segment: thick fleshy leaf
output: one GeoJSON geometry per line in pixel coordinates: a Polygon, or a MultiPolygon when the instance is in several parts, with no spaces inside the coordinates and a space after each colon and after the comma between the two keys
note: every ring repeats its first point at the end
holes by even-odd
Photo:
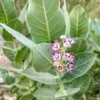
{"type": "Polygon", "coordinates": [[[17,13],[13,0],[0,0],[0,22],[6,23],[13,19],[15,19],[17,17],[17,13]]]}
{"type": "Polygon", "coordinates": [[[87,45],[86,41],[82,38],[79,39],[78,38],[72,46],[70,50],[71,52],[77,54],[78,53],[85,52],[87,49],[87,45]]]}
{"type": "Polygon", "coordinates": [[[66,89],[69,88],[80,88],[80,91],[72,96],[73,99],[76,100],[80,100],[80,99],[86,91],[88,89],[90,82],[90,74],[89,73],[87,74],[83,75],[85,76],[80,77],[69,83],[65,84],[66,89]]]}
{"type": "Polygon", "coordinates": [[[21,70],[15,69],[17,68],[10,67],[6,66],[8,67],[2,66],[0,66],[0,69],[12,71],[20,74],[27,77],[27,78],[31,79],[35,81],[37,81],[41,83],[54,85],[58,84],[57,79],[58,81],[58,76],[55,76],[49,73],[38,72],[31,68],[32,69],[21,70]]]}
{"type": "MultiPolygon", "coordinates": [[[[16,19],[9,21],[7,24],[8,26],[15,30],[19,32],[22,32],[24,27],[22,23],[17,19],[16,19]]],[[[2,34],[3,38],[7,41],[11,41],[15,38],[4,29],[2,34]]]]}
{"type": "Polygon", "coordinates": [[[16,31],[4,24],[0,23],[1,26],[8,32],[18,40],[26,46],[32,50],[35,45],[35,43],[30,40],[20,33],[16,31]]]}
{"type": "Polygon", "coordinates": [[[27,22],[28,28],[33,38],[33,39],[36,43],[49,42],[59,38],[61,34],[64,34],[65,32],[65,24],[63,14],[61,9],[60,8],[60,4],[59,0],[29,0],[29,4],[27,12],[27,22]]]}
{"type": "Polygon", "coordinates": [[[39,71],[46,71],[50,70],[53,66],[53,64],[51,60],[51,49],[49,45],[50,44],[45,43],[37,45],[36,45],[30,40],[24,36],[20,33],[12,29],[6,25],[2,24],[0,24],[0,25],[4,26],[2,27],[6,29],[4,30],[6,30],[12,35],[26,46],[32,50],[33,52],[33,64],[36,70],[39,71]]]}
{"type": "Polygon", "coordinates": [[[77,67],[71,72],[68,72],[64,75],[63,80],[64,78],[64,82],[70,82],[79,77],[83,75],[91,68],[94,63],[94,62],[96,59],[96,54],[92,53],[90,53],[84,52],[86,53],[81,53],[76,55],[75,63],[73,64],[77,67]]]}
{"type": "Polygon", "coordinates": [[[70,33],[72,37],[83,37],[87,36],[88,32],[89,25],[88,24],[88,19],[85,13],[85,10],[79,5],[75,7],[70,14],[71,28],[71,33],[70,33]]]}
{"type": "Polygon", "coordinates": [[[95,22],[94,20],[91,24],[91,30],[98,34],[99,36],[100,34],[100,20],[96,19],[95,18],[95,22]]]}
{"type": "Polygon", "coordinates": [[[43,44],[39,44],[34,47],[33,52],[33,62],[34,68],[38,71],[46,71],[50,70],[53,66],[53,63],[51,59],[51,51],[50,44],[44,43],[43,44]]]}
{"type": "Polygon", "coordinates": [[[61,99],[55,98],[55,95],[57,91],[55,89],[47,88],[41,88],[37,90],[36,90],[34,94],[34,95],[37,99],[38,100],[59,100],[61,99]]]}
{"type": "Polygon", "coordinates": [[[57,82],[58,77],[53,75],[49,73],[36,72],[34,69],[29,69],[25,70],[19,73],[29,78],[42,83],[46,84],[50,84],[54,85],[58,83],[57,82]]]}
{"type": "Polygon", "coordinates": [[[63,91],[59,91],[55,94],[55,98],[62,98],[74,95],[76,93],[81,89],[79,88],[71,88],[63,91]]]}

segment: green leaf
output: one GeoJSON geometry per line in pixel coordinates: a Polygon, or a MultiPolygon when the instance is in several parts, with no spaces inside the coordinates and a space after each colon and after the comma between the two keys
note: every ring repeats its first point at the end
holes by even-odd
{"type": "Polygon", "coordinates": [[[45,84],[49,84],[56,85],[58,82],[57,83],[58,77],[53,75],[49,73],[38,72],[31,68],[32,69],[28,69],[21,71],[23,70],[19,70],[15,68],[10,67],[0,66],[0,69],[11,71],[15,72],[27,77],[28,78],[32,79],[32,80],[40,82],[45,84]]]}
{"type": "Polygon", "coordinates": [[[68,35],[69,35],[70,31],[70,16],[66,8],[66,0],[64,0],[64,4],[62,8],[62,9],[64,16],[66,25],[65,34],[68,35]]]}
{"type": "Polygon", "coordinates": [[[93,40],[94,40],[95,43],[96,41],[96,45],[100,46],[100,35],[99,35],[96,33],[92,31],[91,30],[91,35],[93,40]]]}
{"type": "Polygon", "coordinates": [[[76,57],[74,65],[77,67],[72,71],[74,72],[68,72],[64,75],[63,80],[64,78],[64,82],[70,82],[79,77],[83,75],[91,68],[94,63],[94,62],[96,59],[96,54],[92,53],[88,53],[84,52],[84,53],[77,54],[76,57]]]}
{"type": "Polygon", "coordinates": [[[34,68],[38,71],[45,71],[43,72],[50,70],[53,66],[53,62],[51,60],[51,51],[50,44],[44,43],[43,44],[39,44],[34,47],[33,52],[33,64],[34,68]]]}
{"type": "Polygon", "coordinates": [[[29,69],[25,70],[19,73],[29,78],[42,83],[46,84],[50,84],[54,85],[58,83],[57,82],[58,77],[53,75],[49,73],[36,72],[34,69],[29,69]]]}
{"type": "Polygon", "coordinates": [[[81,89],[79,88],[71,88],[63,91],[59,91],[55,94],[55,98],[62,98],[74,95],[76,93],[81,89]]]}
{"type": "MultiPolygon", "coordinates": [[[[19,32],[22,32],[24,27],[22,23],[17,19],[16,19],[9,21],[7,24],[8,26],[15,30],[19,32]]],[[[7,41],[13,41],[14,37],[10,34],[8,33],[10,32],[8,32],[4,29],[2,34],[3,38],[7,41]]]]}
{"type": "Polygon", "coordinates": [[[0,22],[6,23],[13,19],[15,19],[17,17],[17,13],[13,0],[0,0],[0,22]]]}
{"type": "Polygon", "coordinates": [[[66,84],[65,83],[66,88],[80,88],[80,91],[72,96],[73,100],[80,100],[80,99],[87,90],[89,86],[90,82],[90,74],[88,74],[90,73],[86,74],[83,76],[78,78],[73,81],[66,84]]]}
{"type": "Polygon", "coordinates": [[[23,24],[25,21],[26,10],[28,5],[28,3],[26,3],[20,14],[18,18],[23,24]]]}
{"type": "Polygon", "coordinates": [[[57,98],[57,99],[55,97],[55,95],[57,91],[55,89],[47,88],[41,88],[37,90],[36,90],[34,94],[34,95],[37,99],[37,100],[61,100],[57,98]]]}
{"type": "Polygon", "coordinates": [[[86,41],[82,38],[79,39],[78,38],[72,46],[70,50],[71,52],[77,54],[78,53],[85,52],[87,49],[87,45],[86,41]]]}
{"type": "Polygon", "coordinates": [[[14,62],[15,61],[15,57],[16,53],[14,50],[14,46],[12,42],[4,42],[4,46],[7,48],[3,48],[3,51],[4,53],[10,61],[14,62]]]}
{"type": "Polygon", "coordinates": [[[60,4],[59,0],[29,0],[29,4],[27,14],[27,23],[31,36],[32,34],[33,39],[36,43],[49,42],[59,38],[61,34],[64,34],[65,32],[65,25],[64,18],[62,12],[60,8],[60,4]]]}
{"type": "Polygon", "coordinates": [[[95,18],[95,22],[94,20],[91,24],[91,30],[95,32],[96,34],[100,35],[100,20],[96,19],[95,18]]]}
{"type": "Polygon", "coordinates": [[[34,45],[35,46],[34,42],[33,42],[20,33],[12,29],[6,25],[1,23],[0,24],[7,32],[8,32],[18,40],[26,46],[32,50],[33,50],[34,45]]]}
{"type": "Polygon", "coordinates": [[[25,60],[29,54],[30,53],[30,49],[25,46],[22,48],[20,48],[22,49],[18,51],[15,59],[16,62],[21,62],[25,60]]]}
{"type": "Polygon", "coordinates": [[[71,28],[71,36],[74,37],[86,37],[88,33],[89,26],[88,23],[88,19],[83,8],[79,5],[75,7],[70,14],[71,28]]]}
{"type": "Polygon", "coordinates": [[[50,70],[53,66],[53,62],[51,60],[51,49],[49,45],[50,44],[45,43],[37,45],[36,45],[30,40],[24,36],[20,33],[3,24],[0,24],[3,28],[4,28],[17,39],[21,42],[26,46],[32,50],[33,52],[33,65],[37,71],[46,71],[50,70]]]}

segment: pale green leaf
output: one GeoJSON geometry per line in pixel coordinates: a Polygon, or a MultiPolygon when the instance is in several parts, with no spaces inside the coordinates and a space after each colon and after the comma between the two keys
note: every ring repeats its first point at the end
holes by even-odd
{"type": "Polygon", "coordinates": [[[88,19],[85,13],[85,10],[79,5],[75,7],[70,14],[71,27],[71,31],[70,35],[73,37],[86,37],[88,34],[89,25],[88,24],[88,19]]]}
{"type": "Polygon", "coordinates": [[[65,85],[66,89],[69,88],[80,88],[80,91],[72,96],[73,100],[80,100],[80,99],[87,90],[89,86],[90,82],[90,74],[89,73],[85,74],[85,75],[78,78],[73,81],[66,84],[65,85]]]}
{"type": "Polygon", "coordinates": [[[36,90],[34,94],[34,95],[37,99],[38,100],[59,100],[61,99],[55,98],[55,95],[57,91],[55,89],[47,88],[41,88],[37,90],[36,90]]]}
{"type": "Polygon", "coordinates": [[[25,70],[19,73],[29,78],[42,83],[46,84],[50,84],[54,85],[58,83],[57,82],[58,77],[53,75],[49,73],[37,72],[33,69],[29,69],[25,70]]]}
{"type": "Polygon", "coordinates": [[[31,80],[37,81],[41,83],[47,84],[56,85],[58,82],[57,83],[58,77],[53,75],[49,73],[38,72],[31,68],[32,69],[21,70],[11,67],[8,66],[6,67],[2,65],[1,64],[0,69],[1,69],[15,72],[27,77],[28,78],[33,79],[31,80]]]}
{"type": "Polygon", "coordinates": [[[83,53],[77,54],[76,56],[75,63],[74,64],[76,68],[71,72],[67,72],[64,76],[63,78],[65,82],[70,82],[75,79],[83,75],[91,68],[94,63],[94,62],[96,59],[96,54],[92,53],[89,53],[85,52],[83,53]]]}
{"type": "Polygon", "coordinates": [[[32,34],[33,39],[36,43],[49,42],[53,41],[54,40],[59,38],[61,34],[64,34],[65,32],[65,24],[63,14],[61,9],[60,8],[60,4],[59,0],[29,0],[29,4],[27,12],[27,22],[28,28],[30,32],[31,36],[32,34]]]}
{"type": "Polygon", "coordinates": [[[74,95],[76,93],[81,89],[79,88],[71,88],[66,90],[60,91],[59,91],[55,94],[55,98],[62,98],[74,95]]]}

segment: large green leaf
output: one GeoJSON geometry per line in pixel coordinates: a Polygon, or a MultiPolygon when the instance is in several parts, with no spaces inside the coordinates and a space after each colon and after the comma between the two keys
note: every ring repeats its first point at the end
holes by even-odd
{"type": "Polygon", "coordinates": [[[46,84],[50,84],[54,85],[58,83],[57,82],[58,77],[53,75],[49,73],[36,72],[36,71],[32,69],[29,69],[25,70],[19,73],[29,78],[42,83],[46,84]]]}
{"type": "Polygon", "coordinates": [[[88,20],[84,10],[80,5],[79,5],[75,7],[70,14],[71,28],[71,36],[74,37],[83,37],[87,36],[88,32],[89,25],[88,24],[88,20]]]}
{"type": "Polygon", "coordinates": [[[11,20],[16,18],[17,13],[13,0],[0,0],[0,22],[6,23],[10,21],[11,20]]]}
{"type": "Polygon", "coordinates": [[[83,76],[78,78],[73,81],[66,84],[65,85],[66,89],[69,88],[80,88],[80,91],[72,96],[73,100],[80,100],[80,99],[84,93],[85,93],[89,86],[90,82],[90,74],[86,74],[83,76]]]}
{"type": "Polygon", "coordinates": [[[36,70],[39,71],[47,71],[53,67],[53,63],[51,59],[51,49],[49,44],[45,43],[41,44],[39,44],[34,47],[33,54],[33,64],[36,70]]]}
{"type": "Polygon", "coordinates": [[[80,39],[77,39],[70,49],[71,52],[77,54],[78,53],[85,52],[87,49],[87,44],[85,40],[82,38],[78,38],[80,39]]]}
{"type": "MultiPolygon", "coordinates": [[[[22,23],[17,19],[14,19],[10,21],[7,23],[8,26],[15,30],[19,32],[22,32],[24,27],[22,23]]],[[[11,41],[15,38],[4,29],[2,34],[3,38],[7,41],[11,41]]]]}
{"type": "Polygon", "coordinates": [[[63,78],[65,82],[70,82],[75,79],[83,75],[91,68],[94,63],[94,62],[96,59],[96,54],[92,53],[88,53],[84,52],[86,53],[81,53],[76,55],[75,64],[73,64],[77,67],[72,71],[74,72],[67,72],[64,76],[63,78]]]}
{"type": "Polygon", "coordinates": [[[57,99],[55,97],[55,95],[57,91],[55,89],[47,88],[41,88],[37,90],[36,90],[34,94],[34,95],[37,99],[37,100],[61,100],[57,98],[57,99]]]}
{"type": "Polygon", "coordinates": [[[59,91],[55,94],[55,98],[62,98],[74,95],[76,93],[81,89],[79,88],[71,88],[66,90],[60,91],[59,91]]]}
{"type": "Polygon", "coordinates": [[[4,29],[5,27],[5,31],[6,30],[12,35],[26,46],[32,50],[33,52],[33,65],[37,71],[46,71],[50,70],[53,66],[53,64],[51,60],[51,49],[49,45],[50,44],[45,43],[37,45],[36,45],[30,40],[24,36],[20,33],[3,24],[0,24],[4,29]]]}
{"type": "Polygon", "coordinates": [[[30,32],[33,38],[36,43],[46,42],[50,42],[51,41],[59,38],[61,34],[64,34],[65,32],[65,24],[63,14],[60,8],[60,4],[59,0],[29,0],[29,4],[27,12],[27,24],[30,32]]]}
{"type": "Polygon", "coordinates": [[[32,80],[40,82],[46,84],[50,84],[55,85],[59,82],[57,82],[58,78],[58,76],[55,76],[49,73],[38,72],[33,69],[34,68],[23,70],[18,70],[18,69],[7,66],[8,67],[2,66],[0,66],[0,69],[12,71],[16,72],[22,75],[27,77],[28,78],[32,79],[32,80]]]}

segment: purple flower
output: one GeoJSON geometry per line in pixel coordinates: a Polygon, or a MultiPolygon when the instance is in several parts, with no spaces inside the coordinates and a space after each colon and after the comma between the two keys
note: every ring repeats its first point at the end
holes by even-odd
{"type": "Polygon", "coordinates": [[[73,38],[66,37],[64,40],[65,40],[64,44],[62,45],[67,48],[71,48],[71,45],[76,42],[75,41],[73,38]]]}
{"type": "Polygon", "coordinates": [[[65,53],[62,57],[62,60],[66,61],[67,60],[71,62],[73,62],[75,58],[75,56],[69,53],[65,53]]]}
{"type": "Polygon", "coordinates": [[[54,64],[54,66],[58,67],[59,65],[60,67],[60,62],[59,61],[55,61],[54,64]]]}
{"type": "Polygon", "coordinates": [[[72,72],[73,70],[74,68],[75,70],[75,65],[74,67],[73,62],[69,62],[66,66],[66,68],[68,72],[72,72]]]}
{"type": "Polygon", "coordinates": [[[61,65],[57,67],[57,70],[61,73],[63,73],[64,69],[65,69],[64,66],[61,65]]]}
{"type": "Polygon", "coordinates": [[[51,46],[53,51],[56,51],[60,49],[60,44],[56,39],[53,44],[50,44],[50,46],[51,46]]]}
{"type": "Polygon", "coordinates": [[[61,55],[60,51],[56,51],[58,52],[52,52],[52,60],[57,61],[61,59],[61,55]]]}

